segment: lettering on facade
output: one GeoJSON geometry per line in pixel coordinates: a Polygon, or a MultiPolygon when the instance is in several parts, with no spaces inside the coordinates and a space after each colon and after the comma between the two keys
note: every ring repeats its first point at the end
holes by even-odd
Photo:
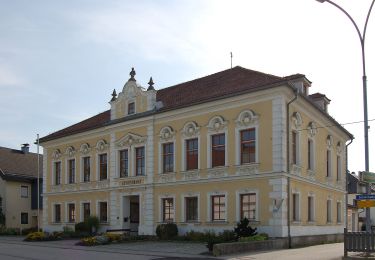
{"type": "Polygon", "coordinates": [[[143,184],[143,180],[144,182],[143,178],[141,179],[134,179],[130,180],[120,181],[120,185],[123,186],[130,185],[143,184]]]}

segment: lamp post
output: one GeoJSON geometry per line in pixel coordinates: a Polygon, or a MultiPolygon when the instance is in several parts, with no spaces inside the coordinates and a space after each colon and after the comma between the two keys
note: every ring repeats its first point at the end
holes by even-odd
{"type": "MultiPolygon", "coordinates": [[[[354,26],[358,34],[360,41],[361,45],[362,61],[362,68],[363,74],[362,78],[363,86],[363,99],[364,121],[364,131],[365,153],[365,171],[369,172],[369,154],[368,133],[368,121],[367,98],[367,78],[366,74],[365,51],[365,39],[367,26],[371,11],[374,4],[375,0],[373,0],[368,11],[364,28],[362,34],[354,20],[349,14],[349,13],[340,6],[330,0],[315,0],[321,3],[327,2],[334,6],[344,13],[350,20],[354,26]]],[[[366,231],[369,232],[371,231],[370,208],[366,208],[366,231]]],[[[369,184],[367,182],[366,189],[366,193],[369,194],[371,193],[371,189],[369,184]]]]}

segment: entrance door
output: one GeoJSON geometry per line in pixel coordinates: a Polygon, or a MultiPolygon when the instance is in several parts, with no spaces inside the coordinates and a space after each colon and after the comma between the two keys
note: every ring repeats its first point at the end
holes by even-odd
{"type": "Polygon", "coordinates": [[[139,218],[140,220],[139,211],[139,196],[137,195],[134,195],[130,196],[124,196],[123,199],[123,217],[122,222],[123,220],[122,228],[128,231],[138,234],[139,218]]]}

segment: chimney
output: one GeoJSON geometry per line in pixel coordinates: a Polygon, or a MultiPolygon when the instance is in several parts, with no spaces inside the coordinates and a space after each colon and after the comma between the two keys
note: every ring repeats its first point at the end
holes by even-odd
{"type": "Polygon", "coordinates": [[[29,144],[27,143],[23,144],[22,143],[21,151],[25,154],[29,153],[29,144]]]}

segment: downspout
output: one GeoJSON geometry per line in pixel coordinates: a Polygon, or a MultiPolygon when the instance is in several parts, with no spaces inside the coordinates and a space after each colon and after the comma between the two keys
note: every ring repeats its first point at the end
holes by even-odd
{"type": "Polygon", "coordinates": [[[295,94],[294,98],[287,103],[287,109],[286,113],[287,115],[286,119],[287,133],[286,135],[287,139],[287,146],[286,144],[287,152],[286,160],[287,172],[287,220],[288,240],[288,248],[292,248],[291,238],[290,225],[290,176],[289,178],[290,166],[289,162],[290,160],[290,144],[289,146],[290,138],[290,123],[289,116],[290,104],[297,100],[298,96],[298,92],[296,88],[294,88],[294,94],[295,94]]]}
{"type": "MultiPolygon", "coordinates": [[[[345,222],[346,231],[348,228],[348,177],[350,173],[348,169],[348,147],[353,141],[353,137],[349,140],[351,141],[347,144],[346,145],[345,153],[346,167],[345,190],[346,190],[345,199],[345,222]]],[[[352,230],[353,232],[353,228],[352,226],[352,230]]]]}

